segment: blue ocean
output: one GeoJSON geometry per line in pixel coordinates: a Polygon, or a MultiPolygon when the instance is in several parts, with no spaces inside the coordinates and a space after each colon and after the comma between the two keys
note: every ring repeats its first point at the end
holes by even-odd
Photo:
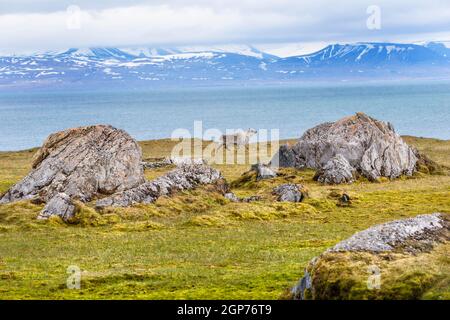
{"type": "Polygon", "coordinates": [[[325,121],[333,121],[360,111],[378,119],[391,122],[399,134],[444,139],[450,139],[450,82],[429,81],[421,82],[397,82],[380,83],[298,84],[268,84],[216,87],[184,87],[113,90],[78,90],[0,91],[0,151],[21,150],[39,146],[50,133],[72,127],[104,123],[123,129],[139,140],[169,138],[174,130],[182,128],[193,133],[194,121],[202,121],[203,130],[214,128],[221,130],[242,128],[269,129],[279,129],[280,138],[298,138],[305,130],[325,121]]]}

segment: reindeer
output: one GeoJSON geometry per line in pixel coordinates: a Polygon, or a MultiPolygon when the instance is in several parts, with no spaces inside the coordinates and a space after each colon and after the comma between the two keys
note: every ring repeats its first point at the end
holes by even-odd
{"type": "Polygon", "coordinates": [[[232,146],[236,146],[239,148],[248,145],[250,137],[256,134],[258,130],[252,129],[251,128],[244,131],[239,129],[236,133],[228,135],[222,135],[219,148],[223,146],[224,146],[228,149],[232,146]]]}

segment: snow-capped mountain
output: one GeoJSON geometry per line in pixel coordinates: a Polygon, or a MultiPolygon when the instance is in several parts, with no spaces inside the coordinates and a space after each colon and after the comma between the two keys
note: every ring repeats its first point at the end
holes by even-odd
{"type": "Polygon", "coordinates": [[[287,63],[302,64],[306,66],[327,66],[331,65],[336,66],[348,65],[361,66],[376,66],[411,65],[423,63],[427,64],[434,63],[447,63],[448,60],[431,48],[413,44],[372,43],[358,43],[356,44],[336,44],[330,45],[319,51],[311,54],[280,59],[279,63],[287,63]]]}
{"type": "Polygon", "coordinates": [[[450,58],[450,47],[449,49],[450,43],[448,42],[441,43],[439,42],[429,42],[423,45],[425,46],[425,47],[446,58],[450,58]]]}
{"type": "Polygon", "coordinates": [[[444,77],[450,75],[450,49],[441,43],[432,42],[421,44],[365,43],[331,45],[311,54],[282,58],[267,54],[251,46],[184,47],[180,48],[100,48],[74,49],[21,55],[0,55],[0,85],[5,86],[63,84],[108,84],[133,85],[161,82],[220,82],[236,80],[282,81],[313,79],[348,79],[365,77],[376,78],[411,77],[444,77]]]}

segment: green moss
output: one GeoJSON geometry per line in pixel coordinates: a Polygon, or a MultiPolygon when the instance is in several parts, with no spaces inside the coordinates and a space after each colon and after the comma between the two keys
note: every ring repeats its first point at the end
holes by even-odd
{"type": "Polygon", "coordinates": [[[442,257],[446,257],[450,247],[447,243],[436,246],[431,252],[425,252],[417,254],[385,253],[375,254],[364,252],[324,253],[315,264],[310,266],[308,270],[312,276],[313,290],[306,291],[306,298],[311,299],[336,299],[340,300],[351,299],[411,299],[438,298],[448,296],[450,281],[450,265],[438,262],[442,257]],[[378,283],[370,281],[373,275],[369,270],[376,270],[379,275],[379,286],[369,286],[368,282],[374,284],[378,283]]]}
{"type": "Polygon", "coordinates": [[[127,223],[119,223],[115,224],[112,228],[112,230],[117,231],[141,231],[154,230],[158,230],[164,228],[164,225],[161,224],[156,222],[150,221],[137,221],[139,222],[127,223]]]}

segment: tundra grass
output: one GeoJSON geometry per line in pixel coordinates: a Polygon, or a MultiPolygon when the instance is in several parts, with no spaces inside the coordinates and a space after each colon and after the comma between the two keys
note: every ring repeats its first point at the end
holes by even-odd
{"type": "MultiPolygon", "coordinates": [[[[232,203],[207,186],[170,197],[161,197],[156,203],[125,208],[111,208],[97,213],[91,204],[77,204],[77,215],[68,225],[56,217],[42,222],[35,219],[42,206],[24,201],[0,206],[0,299],[280,299],[297,282],[310,259],[341,240],[374,224],[425,213],[440,212],[450,213],[450,178],[448,174],[432,175],[418,174],[413,177],[371,183],[362,179],[350,185],[324,186],[312,181],[314,171],[285,169],[281,170],[282,175],[272,180],[256,181],[254,175],[247,172],[251,166],[245,163],[237,165],[215,165],[231,184],[233,191],[240,196],[259,195],[262,200],[251,203],[232,203]],[[278,184],[288,182],[304,184],[309,196],[300,204],[274,202],[270,190],[278,184]],[[68,289],[66,283],[69,276],[67,272],[69,266],[78,266],[81,271],[81,289],[68,289]],[[338,196],[343,193],[350,195],[351,203],[342,205],[338,196]]],[[[29,151],[0,153],[0,194],[28,173],[34,150],[29,151]]],[[[408,142],[427,152],[430,157],[443,165],[450,166],[450,142],[409,137],[408,142]]],[[[176,142],[168,140],[142,142],[143,156],[148,159],[162,157],[169,154],[176,142]]],[[[147,178],[154,178],[167,172],[170,167],[146,171],[147,178]]],[[[441,283],[438,292],[448,292],[448,282],[441,283]]]]}

